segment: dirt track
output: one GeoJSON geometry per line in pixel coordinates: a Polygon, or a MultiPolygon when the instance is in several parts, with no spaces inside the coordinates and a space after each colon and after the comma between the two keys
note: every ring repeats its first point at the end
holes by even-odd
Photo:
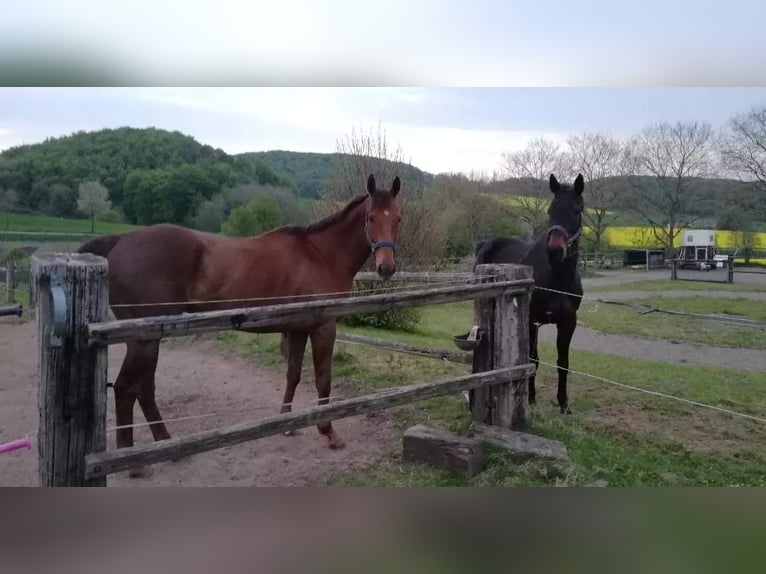
{"type": "MultiPolygon", "coordinates": [[[[201,454],[179,462],[154,465],[146,478],[130,479],[123,473],[109,477],[109,485],[260,486],[299,486],[322,485],[336,472],[354,465],[362,465],[387,455],[393,429],[388,414],[381,413],[367,417],[356,417],[339,421],[334,425],[347,444],[345,450],[331,451],[313,426],[290,438],[281,435],[201,454]]],[[[282,398],[284,373],[280,370],[259,368],[251,361],[226,355],[214,340],[171,342],[162,348],[157,371],[157,393],[159,406],[165,419],[214,413],[230,413],[220,416],[169,423],[169,431],[175,436],[216,428],[278,413],[282,398]]],[[[16,324],[12,321],[0,321],[0,443],[20,438],[37,428],[37,390],[34,322],[16,324]]],[[[0,455],[0,486],[37,486],[37,442],[33,440],[33,449],[0,455]]],[[[317,398],[310,370],[298,388],[295,401],[299,405],[315,404],[317,398]]],[[[109,348],[109,381],[115,380],[124,354],[124,345],[109,348]]],[[[151,442],[149,428],[140,427],[135,430],[136,442],[151,442]]],[[[114,426],[113,400],[110,391],[108,429],[114,426]]],[[[333,388],[333,396],[343,395],[343,385],[333,388]]],[[[145,422],[137,405],[135,423],[145,422]]],[[[114,448],[114,433],[109,433],[109,448],[114,448]]]]}

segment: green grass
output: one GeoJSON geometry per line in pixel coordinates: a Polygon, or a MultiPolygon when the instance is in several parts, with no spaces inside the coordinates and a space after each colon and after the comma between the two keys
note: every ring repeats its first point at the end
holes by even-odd
{"type": "Polygon", "coordinates": [[[642,280],[634,282],[610,285],[588,286],[587,291],[592,292],[635,291],[666,291],[670,290],[677,291],[721,291],[744,292],[766,292],[766,285],[750,283],[721,283],[673,280],[642,280]]]}
{"type": "MultiPolygon", "coordinates": [[[[0,212],[0,231],[11,231],[38,232],[55,233],[65,235],[69,233],[91,233],[91,222],[87,219],[73,219],[23,214],[11,214],[6,220],[7,214],[0,212]]],[[[95,221],[95,233],[102,234],[119,233],[138,228],[128,224],[95,221]]],[[[17,236],[24,238],[29,236],[17,236]]]]}
{"type": "MultiPolygon", "coordinates": [[[[578,315],[579,324],[604,333],[632,335],[653,339],[698,343],[723,347],[766,349],[766,329],[731,324],[694,317],[688,317],[656,312],[643,314],[627,307],[601,303],[597,304],[586,302],[578,315]]],[[[694,313],[726,313],[756,319],[766,320],[766,303],[744,299],[702,298],[660,298],[641,299],[638,303],[649,305],[656,308],[694,313]]]]}
{"type": "MultiPolygon", "coordinates": [[[[491,453],[486,471],[468,480],[422,465],[403,463],[397,455],[361,472],[343,472],[334,478],[333,485],[378,486],[441,486],[586,485],[602,479],[612,486],[766,485],[766,451],[757,447],[766,432],[762,423],[610,385],[584,376],[570,375],[569,390],[575,415],[563,417],[551,403],[555,395],[555,369],[542,364],[538,379],[538,405],[530,408],[529,432],[565,442],[573,465],[561,467],[541,463],[513,464],[497,452],[491,453]]],[[[762,417],[766,415],[766,378],[760,374],[627,359],[596,353],[572,351],[571,368],[621,382],[762,417]]],[[[426,381],[468,372],[469,367],[338,342],[334,362],[334,394],[356,395],[378,389],[426,381]]],[[[410,333],[358,328],[341,330],[436,348],[455,350],[450,337],[468,331],[472,315],[471,302],[424,308],[420,328],[410,333]]],[[[421,422],[464,433],[471,421],[460,396],[438,398],[393,410],[396,432],[421,422]]],[[[278,336],[223,333],[219,337],[232,349],[271,365],[280,364],[278,336]]],[[[555,349],[550,345],[540,344],[540,355],[543,362],[556,363],[555,349]]],[[[310,361],[303,364],[307,376],[311,378],[310,361]]]]}
{"type": "Polygon", "coordinates": [[[696,296],[689,298],[673,298],[655,297],[641,300],[641,302],[660,308],[677,311],[706,314],[722,314],[748,318],[761,321],[766,321],[766,302],[753,300],[745,298],[719,298],[703,296],[696,296]]]}

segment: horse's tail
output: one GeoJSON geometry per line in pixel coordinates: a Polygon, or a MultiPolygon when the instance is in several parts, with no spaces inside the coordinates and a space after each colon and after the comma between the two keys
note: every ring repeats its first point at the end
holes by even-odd
{"type": "Polygon", "coordinates": [[[115,247],[122,236],[120,233],[115,235],[101,236],[90,240],[84,244],[78,249],[77,253],[88,253],[104,257],[107,257],[111,250],[115,247]]]}

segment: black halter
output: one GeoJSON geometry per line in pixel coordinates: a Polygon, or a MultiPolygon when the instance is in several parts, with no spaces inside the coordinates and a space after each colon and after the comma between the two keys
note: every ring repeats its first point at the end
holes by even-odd
{"type": "Polygon", "coordinates": [[[561,233],[566,239],[566,244],[567,250],[581,237],[583,229],[582,222],[582,215],[581,215],[577,231],[571,236],[570,236],[568,232],[563,226],[559,225],[554,225],[550,226],[547,232],[548,238],[555,231],[561,233]]]}
{"type": "Polygon", "coordinates": [[[567,231],[563,226],[557,225],[553,225],[548,229],[547,234],[549,237],[555,230],[563,234],[567,241],[567,248],[571,247],[572,244],[579,239],[582,234],[582,227],[579,227],[576,233],[575,233],[570,237],[567,231]]]}
{"type": "Polygon", "coordinates": [[[392,241],[385,241],[373,242],[369,234],[368,224],[369,218],[369,213],[365,218],[365,223],[364,227],[365,235],[367,242],[370,247],[373,254],[375,253],[377,249],[385,247],[389,247],[396,251],[396,242],[392,241]]]}

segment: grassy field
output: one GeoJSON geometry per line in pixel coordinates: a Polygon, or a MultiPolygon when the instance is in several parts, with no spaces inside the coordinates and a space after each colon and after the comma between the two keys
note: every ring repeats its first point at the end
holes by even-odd
{"type": "MultiPolygon", "coordinates": [[[[0,232],[10,232],[17,231],[54,233],[64,235],[74,233],[91,233],[91,222],[87,219],[71,219],[46,216],[19,214],[10,214],[0,213],[0,232]]],[[[126,224],[95,221],[95,233],[101,234],[118,233],[137,228],[137,226],[126,224]]]]}
{"type": "Polygon", "coordinates": [[[690,281],[683,281],[679,280],[675,281],[669,280],[643,280],[627,283],[608,285],[601,285],[588,287],[588,292],[643,291],[720,291],[743,292],[766,292],[766,285],[762,285],[749,283],[713,283],[690,281]]]}
{"type": "MultiPolygon", "coordinates": [[[[766,329],[735,325],[693,317],[687,317],[656,312],[648,314],[642,314],[628,307],[599,303],[588,302],[583,307],[583,311],[578,314],[579,324],[604,333],[615,334],[624,334],[662,340],[699,343],[715,346],[745,348],[766,349],[766,329]]],[[[762,320],[766,320],[766,313],[763,302],[741,299],[707,298],[660,298],[642,299],[636,303],[649,305],[656,308],[693,313],[712,314],[722,313],[762,320]]]]}
{"type": "MultiPolygon", "coordinates": [[[[565,468],[537,463],[513,464],[495,452],[486,471],[467,481],[422,465],[406,464],[394,456],[361,473],[340,474],[333,482],[338,485],[387,486],[437,486],[585,485],[604,480],[611,486],[724,485],[766,485],[766,452],[756,446],[766,433],[762,423],[625,389],[580,375],[570,376],[570,394],[575,414],[564,418],[550,402],[555,395],[555,368],[541,365],[537,406],[530,408],[530,432],[565,442],[573,464],[565,468]]],[[[766,391],[761,374],[712,369],[626,359],[595,353],[573,351],[571,361],[572,368],[623,383],[761,416],[766,412],[766,391]]],[[[335,393],[347,395],[468,372],[469,367],[338,342],[334,366],[335,393]]],[[[471,303],[424,307],[419,329],[406,333],[360,328],[340,330],[452,350],[451,336],[467,331],[471,318],[471,303]]],[[[444,397],[397,409],[394,414],[398,432],[420,421],[458,431],[464,431],[470,423],[468,411],[459,397],[444,397]]],[[[220,335],[226,346],[271,365],[278,364],[278,336],[227,333],[220,335]]],[[[555,364],[555,348],[544,344],[540,346],[541,361],[555,364]]],[[[305,366],[308,381],[313,377],[309,366],[305,366]]]]}

